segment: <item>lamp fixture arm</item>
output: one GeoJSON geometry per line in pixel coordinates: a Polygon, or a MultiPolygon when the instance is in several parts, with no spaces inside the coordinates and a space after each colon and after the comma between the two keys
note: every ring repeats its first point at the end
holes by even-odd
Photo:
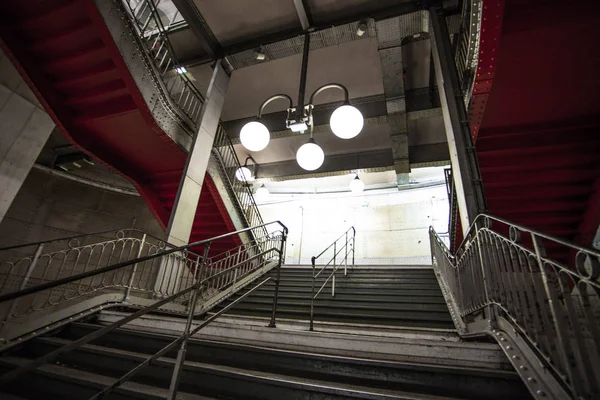
{"type": "Polygon", "coordinates": [[[259,108],[258,117],[260,119],[262,115],[262,113],[265,107],[273,101],[279,99],[287,99],[289,103],[289,107],[287,108],[292,108],[293,106],[293,102],[290,96],[289,96],[285,94],[277,94],[270,97],[263,102],[259,108]]]}
{"type": "Polygon", "coordinates": [[[347,89],[344,85],[335,83],[330,83],[332,84],[327,84],[320,87],[315,90],[312,94],[309,101],[309,104],[314,104],[313,99],[319,94],[324,91],[329,89],[336,88],[342,90],[344,93],[344,104],[349,104],[349,94],[347,89]]]}

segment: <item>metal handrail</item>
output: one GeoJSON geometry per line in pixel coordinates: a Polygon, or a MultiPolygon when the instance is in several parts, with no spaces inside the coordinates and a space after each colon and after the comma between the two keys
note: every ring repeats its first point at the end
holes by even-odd
{"type": "Polygon", "coordinates": [[[433,264],[459,333],[463,336],[486,334],[493,336],[499,342],[534,395],[555,398],[591,399],[600,396],[600,253],[490,215],[481,215],[476,218],[456,254],[452,254],[434,230],[430,228],[433,264]],[[554,253],[560,261],[550,258],[554,253]]]}
{"type": "MultiPolygon", "coordinates": [[[[214,241],[241,234],[251,230],[264,227],[273,224],[279,224],[283,229],[286,236],[287,234],[287,227],[278,220],[268,223],[253,227],[246,228],[207,239],[187,244],[182,246],[169,248],[148,256],[140,257],[135,259],[122,262],[111,265],[91,271],[85,272],[49,282],[6,294],[0,295],[0,303],[18,298],[41,291],[49,289],[80,280],[123,268],[129,266],[168,255],[174,253],[186,251],[190,248],[209,245],[214,241]]],[[[204,258],[208,259],[208,255],[205,254],[204,258]]]]}
{"type": "MultiPolygon", "coordinates": [[[[185,359],[185,353],[188,339],[197,332],[259,287],[270,281],[275,280],[275,289],[273,301],[273,308],[270,327],[275,325],[280,272],[287,233],[287,227],[278,220],[264,225],[276,224],[282,227],[279,246],[264,248],[260,253],[239,261],[229,268],[211,274],[212,265],[208,256],[210,246],[214,241],[246,232],[251,229],[261,228],[261,226],[243,229],[216,237],[161,251],[151,256],[141,257],[102,268],[28,288],[0,296],[0,304],[26,296],[80,280],[112,271],[177,252],[183,252],[192,247],[203,246],[203,257],[197,260],[192,272],[194,281],[192,285],[153,303],[114,323],[47,354],[27,364],[0,376],[0,387],[45,364],[54,361],[58,356],[88,343],[150,312],[154,311],[187,295],[191,296],[186,312],[187,318],[186,326],[181,336],[134,368],[103,391],[92,397],[94,399],[103,397],[128,380],[153,360],[163,355],[176,346],[180,346],[171,381],[168,399],[175,399],[179,381],[179,375],[185,359]],[[273,253],[277,254],[277,278],[266,278],[251,290],[192,330],[192,321],[197,309],[201,291],[206,288],[213,287],[220,283],[233,284],[228,279],[232,278],[235,287],[238,269],[243,269],[247,264],[263,259],[273,253]]],[[[200,313],[204,314],[218,303],[207,308],[202,306],[200,313]]],[[[261,276],[250,276],[251,280],[238,287],[238,289],[261,276]]]]}
{"type": "Polygon", "coordinates": [[[322,291],[330,280],[332,280],[332,291],[331,296],[335,298],[335,274],[342,265],[344,266],[344,277],[347,273],[348,257],[350,252],[352,252],[352,266],[354,266],[355,260],[355,242],[356,230],[354,226],[352,226],[316,256],[311,257],[312,273],[312,282],[311,291],[312,291],[310,307],[310,330],[313,331],[314,327],[314,301],[322,291]],[[331,265],[332,261],[333,262],[331,274],[324,281],[316,293],[315,292],[315,281],[324,270],[331,265]],[[325,265],[317,272],[316,267],[316,260],[326,253],[326,252],[333,247],[333,255],[325,265]],[[343,260],[340,264],[336,265],[337,261],[337,257],[344,249],[344,256],[343,260]],[[345,238],[344,244],[338,249],[337,243],[343,238],[345,238]],[[352,232],[351,242],[348,235],[351,230],[352,232]]]}

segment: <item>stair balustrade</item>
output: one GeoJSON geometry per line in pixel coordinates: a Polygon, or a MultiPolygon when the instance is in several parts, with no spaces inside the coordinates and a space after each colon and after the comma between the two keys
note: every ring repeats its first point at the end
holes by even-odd
{"type": "Polygon", "coordinates": [[[460,335],[464,337],[488,335],[497,340],[535,397],[559,399],[596,399],[600,397],[600,252],[586,249],[489,215],[480,215],[472,225],[467,236],[454,255],[431,227],[430,236],[434,269],[460,335]]]}
{"type": "Polygon", "coordinates": [[[205,312],[223,299],[282,262],[287,229],[281,223],[270,223],[260,226],[248,228],[184,246],[175,247],[155,237],[133,229],[104,232],[0,249],[0,337],[4,346],[9,346],[17,340],[25,340],[40,333],[111,306],[148,307],[179,315],[187,315],[194,306],[196,314],[205,312]],[[213,242],[249,233],[254,238],[226,252],[210,257],[208,252],[213,242]],[[265,228],[277,225],[281,230],[267,234],[265,228]],[[171,299],[154,308],[157,298],[171,299]],[[189,291],[196,286],[198,293],[189,291]]]}

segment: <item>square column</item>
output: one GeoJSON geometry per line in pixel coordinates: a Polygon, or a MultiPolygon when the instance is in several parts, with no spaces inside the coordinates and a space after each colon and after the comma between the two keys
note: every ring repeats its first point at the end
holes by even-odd
{"type": "Polygon", "coordinates": [[[205,175],[208,167],[214,140],[217,130],[229,82],[229,77],[218,60],[215,67],[208,90],[206,102],[203,107],[198,128],[189,153],[167,230],[167,241],[177,246],[182,246],[189,242],[195,215],[205,175]]]}
{"type": "Polygon", "coordinates": [[[7,56],[0,49],[0,221],[2,221],[44,145],[55,126],[49,115],[44,111],[27,84],[20,75],[7,56]]]}

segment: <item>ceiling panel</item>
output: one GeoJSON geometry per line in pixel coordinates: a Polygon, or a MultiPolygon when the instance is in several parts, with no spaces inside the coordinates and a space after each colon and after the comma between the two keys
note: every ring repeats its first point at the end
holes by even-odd
{"type": "Polygon", "coordinates": [[[359,18],[363,16],[366,17],[372,12],[378,10],[400,5],[404,3],[415,3],[411,0],[379,0],[375,1],[371,0],[307,0],[308,10],[311,15],[314,24],[317,25],[322,22],[334,19],[341,19],[352,16],[359,18]]]}
{"type": "Polygon", "coordinates": [[[301,28],[299,20],[292,0],[194,0],[195,4],[219,42],[224,46],[268,34],[295,28],[301,28]]]}
{"type": "MultiPolygon", "coordinates": [[[[317,50],[310,52],[307,80],[307,101],[311,93],[321,85],[333,82],[343,84],[348,88],[351,99],[381,94],[383,93],[381,66],[376,39],[364,39],[317,50]]],[[[259,106],[266,98],[279,93],[288,94],[294,101],[294,106],[297,102],[301,65],[301,54],[237,70],[232,74],[221,120],[227,121],[256,115],[259,106]]],[[[315,100],[316,104],[335,102],[343,99],[341,91],[329,90],[319,95],[315,100]]],[[[278,101],[271,104],[265,109],[265,113],[285,110],[288,106],[285,101],[278,101]]]]}

